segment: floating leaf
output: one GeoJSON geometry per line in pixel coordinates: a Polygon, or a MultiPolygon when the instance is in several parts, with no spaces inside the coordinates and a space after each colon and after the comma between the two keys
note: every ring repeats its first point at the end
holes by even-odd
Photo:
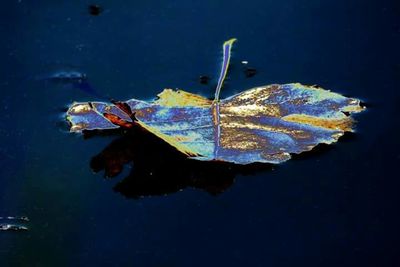
{"type": "Polygon", "coordinates": [[[352,131],[354,122],[349,114],[363,111],[359,100],[343,96],[318,87],[302,85],[298,83],[262,86],[248,90],[220,101],[219,96],[229,66],[231,46],[236,39],[231,39],[223,44],[224,58],[214,100],[209,100],[201,96],[180,90],[166,89],[158,95],[158,99],[150,102],[133,99],[123,102],[106,103],[96,102],[74,103],[67,112],[67,119],[71,124],[71,132],[80,132],[84,130],[103,130],[123,127],[128,128],[139,126],[162,139],[189,157],[199,160],[214,160],[245,164],[256,162],[273,163],[280,163],[289,159],[292,153],[297,154],[311,149],[321,143],[329,144],[337,141],[345,132],[352,131]]]}

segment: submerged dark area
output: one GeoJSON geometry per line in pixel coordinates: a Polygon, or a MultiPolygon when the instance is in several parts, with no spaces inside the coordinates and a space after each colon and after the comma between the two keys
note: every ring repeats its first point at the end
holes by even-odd
{"type": "Polygon", "coordinates": [[[216,1],[103,1],[94,3],[82,1],[15,1],[4,2],[1,11],[0,74],[1,102],[0,139],[0,225],[14,223],[29,230],[0,231],[0,266],[400,266],[399,178],[397,167],[400,162],[399,120],[400,82],[400,7],[395,0],[369,1],[216,1]],[[245,166],[188,160],[165,143],[140,129],[102,133],[70,134],[64,116],[65,107],[74,101],[152,99],[164,88],[178,88],[207,97],[213,96],[221,60],[221,42],[236,37],[228,80],[221,93],[225,97],[256,86],[278,83],[300,82],[304,84],[316,84],[344,95],[362,99],[368,110],[356,116],[356,132],[342,137],[336,145],[322,146],[278,166],[258,164],[245,166]]]}

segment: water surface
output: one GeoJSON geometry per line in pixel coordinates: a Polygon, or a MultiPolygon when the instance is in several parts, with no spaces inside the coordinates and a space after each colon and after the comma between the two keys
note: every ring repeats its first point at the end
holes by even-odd
{"type": "MultiPolygon", "coordinates": [[[[400,159],[398,131],[399,78],[400,12],[396,1],[317,0],[251,1],[98,1],[104,11],[96,17],[88,13],[86,1],[15,1],[4,2],[1,9],[0,75],[1,101],[0,139],[0,216],[29,216],[29,232],[0,232],[0,266],[399,266],[399,184],[397,169],[400,159]],[[59,70],[72,68],[84,72],[100,93],[119,100],[133,98],[150,100],[164,88],[179,88],[208,97],[213,96],[221,61],[221,43],[236,36],[229,81],[220,93],[225,97],[249,88],[266,84],[296,82],[315,84],[342,94],[361,99],[368,104],[368,110],[357,116],[357,132],[334,145],[273,168],[268,167],[251,170],[206,170],[205,174],[225,185],[223,192],[212,192],[185,180],[184,175],[194,178],[203,169],[185,165],[183,173],[169,162],[163,165],[161,160],[171,156],[166,149],[154,150],[154,169],[165,172],[165,180],[176,171],[175,181],[181,182],[166,195],[138,198],[113,189],[125,177],[139,168],[128,164],[120,175],[111,180],[104,179],[102,172],[94,173],[90,166],[92,159],[113,142],[122,142],[119,135],[99,136],[87,139],[67,133],[62,112],[71,102],[94,100],[91,96],[62,84],[43,82],[34,78],[59,70]],[[247,79],[243,72],[242,59],[258,70],[255,76],[247,79]],[[197,82],[200,74],[212,77],[207,86],[197,82]]],[[[151,169],[151,153],[135,151],[142,160],[143,174],[151,169]]],[[[162,189],[171,184],[166,181],[162,189]]]]}

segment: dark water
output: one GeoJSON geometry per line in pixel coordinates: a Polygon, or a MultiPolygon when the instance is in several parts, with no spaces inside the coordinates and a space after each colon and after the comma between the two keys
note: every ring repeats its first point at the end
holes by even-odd
{"type": "Polygon", "coordinates": [[[2,1],[0,31],[0,86],[1,90],[0,151],[0,216],[29,216],[28,232],[0,232],[0,266],[400,266],[399,164],[400,160],[399,128],[400,74],[400,11],[397,1],[313,0],[255,1],[100,1],[96,3],[85,1],[2,1]],[[260,166],[250,170],[188,165],[157,141],[149,140],[133,145],[132,138],[116,135],[88,138],[68,133],[63,120],[63,109],[74,101],[93,100],[90,96],[64,85],[36,79],[54,71],[72,68],[86,73],[90,81],[101,93],[120,100],[132,98],[150,100],[165,87],[180,88],[209,97],[213,95],[221,58],[221,43],[231,37],[237,37],[229,80],[222,91],[223,97],[263,84],[297,82],[315,84],[349,96],[361,98],[370,108],[358,116],[357,132],[336,144],[273,168],[260,166]],[[101,169],[103,161],[91,160],[114,141],[109,150],[130,147],[137,164],[127,164],[121,174],[111,180],[104,179],[102,172],[94,174],[90,166],[101,169]],[[144,177],[154,170],[159,180],[150,183],[132,178],[125,184],[120,183],[125,176],[144,177]],[[253,77],[245,78],[240,63],[244,59],[259,72],[253,77]],[[88,14],[88,4],[99,4],[104,8],[98,16],[88,14]],[[201,75],[211,76],[209,85],[200,84],[197,79],[201,75]],[[154,195],[170,193],[165,196],[134,198],[141,194],[154,195]],[[142,144],[151,144],[151,150],[145,151],[142,144]]]}

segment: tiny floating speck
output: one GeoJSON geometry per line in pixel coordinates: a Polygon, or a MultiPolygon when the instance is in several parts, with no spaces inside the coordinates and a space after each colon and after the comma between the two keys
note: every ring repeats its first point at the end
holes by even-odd
{"type": "Polygon", "coordinates": [[[200,84],[204,84],[205,85],[209,83],[210,79],[211,78],[205,75],[201,75],[200,77],[199,75],[199,82],[200,84]]]}
{"type": "Polygon", "coordinates": [[[256,75],[257,74],[257,70],[256,69],[251,67],[247,67],[244,71],[246,77],[249,78],[250,78],[256,75]]]}
{"type": "Polygon", "coordinates": [[[88,6],[88,10],[89,14],[94,15],[92,16],[97,16],[101,14],[103,12],[103,8],[100,5],[94,4],[88,6]]]}

